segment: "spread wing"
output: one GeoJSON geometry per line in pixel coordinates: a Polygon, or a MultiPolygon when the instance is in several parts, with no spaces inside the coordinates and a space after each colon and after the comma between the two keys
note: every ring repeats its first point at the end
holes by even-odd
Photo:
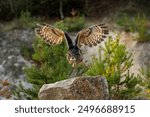
{"type": "Polygon", "coordinates": [[[56,45],[62,43],[63,39],[64,39],[64,35],[65,35],[63,31],[50,25],[46,24],[38,24],[38,27],[35,29],[35,33],[39,36],[47,43],[51,45],[56,45]]]}
{"type": "Polygon", "coordinates": [[[77,46],[79,46],[79,47],[83,44],[91,47],[94,46],[95,46],[102,41],[108,36],[106,36],[108,33],[108,28],[109,27],[105,26],[105,24],[97,24],[99,25],[94,25],[90,27],[84,29],[80,31],[77,35],[76,42],[77,46]]]}

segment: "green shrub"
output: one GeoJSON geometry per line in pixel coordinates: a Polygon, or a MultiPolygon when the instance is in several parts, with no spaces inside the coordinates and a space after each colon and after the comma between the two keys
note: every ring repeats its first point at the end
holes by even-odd
{"type": "Polygon", "coordinates": [[[31,17],[31,13],[28,11],[21,11],[20,18],[19,16],[18,22],[20,26],[20,27],[27,28],[31,27],[35,27],[37,19],[36,19],[33,17],[31,17]]]}
{"type": "Polygon", "coordinates": [[[132,17],[130,17],[126,14],[125,13],[121,16],[119,16],[119,17],[116,21],[116,22],[120,27],[121,25],[121,28],[127,32],[131,31],[131,28],[133,24],[130,20],[132,20],[130,18],[132,17]]]}
{"type": "Polygon", "coordinates": [[[20,84],[16,90],[15,95],[16,93],[16,98],[19,98],[22,92],[26,97],[28,99],[38,99],[38,92],[40,88],[41,88],[43,84],[52,83],[53,83],[60,80],[67,79],[71,73],[72,69],[71,65],[70,65],[66,59],[66,52],[67,50],[65,42],[57,46],[50,46],[44,43],[41,39],[37,38],[35,42],[33,44],[34,53],[32,56],[32,58],[34,62],[34,64],[30,67],[25,68],[25,72],[27,76],[27,81],[32,84],[32,88],[28,89],[22,88],[24,87],[20,84]],[[65,70],[64,68],[65,66],[65,70]]]}
{"type": "Polygon", "coordinates": [[[129,72],[129,69],[132,65],[132,55],[127,52],[125,45],[119,43],[119,37],[118,35],[114,41],[110,36],[107,42],[105,43],[105,47],[100,47],[99,57],[97,58],[93,58],[93,61],[90,67],[86,73],[86,75],[94,76],[96,75],[100,75],[105,76],[108,82],[109,88],[110,99],[132,99],[136,97],[139,94],[140,90],[137,86],[140,81],[140,77],[134,75],[129,72]]]}
{"type": "Polygon", "coordinates": [[[138,32],[139,35],[136,39],[137,41],[142,42],[146,41],[150,41],[150,35],[148,27],[147,29],[149,22],[149,21],[147,17],[143,14],[138,14],[134,16],[132,16],[132,17],[126,14],[125,14],[118,19],[117,20],[117,24],[121,26],[125,31],[130,32],[138,32]]]}
{"type": "Polygon", "coordinates": [[[28,60],[31,60],[32,59],[33,49],[34,48],[28,47],[29,46],[24,43],[23,42],[20,46],[20,52],[23,57],[28,60]]]}
{"type": "Polygon", "coordinates": [[[80,17],[76,16],[78,17],[72,17],[68,18],[70,17],[64,19],[64,20],[59,21],[55,23],[55,26],[60,28],[61,29],[65,31],[78,31],[82,29],[83,29],[84,25],[84,17],[82,17],[84,16],[80,17]]]}

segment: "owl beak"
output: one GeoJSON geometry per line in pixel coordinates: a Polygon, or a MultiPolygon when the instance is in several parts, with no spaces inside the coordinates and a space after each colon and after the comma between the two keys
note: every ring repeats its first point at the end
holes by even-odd
{"type": "Polygon", "coordinates": [[[73,62],[72,67],[75,68],[76,64],[74,63],[73,62]]]}

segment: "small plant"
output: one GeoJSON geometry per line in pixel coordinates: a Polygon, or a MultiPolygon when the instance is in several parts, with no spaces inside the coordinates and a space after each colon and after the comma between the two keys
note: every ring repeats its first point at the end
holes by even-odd
{"type": "Polygon", "coordinates": [[[20,52],[23,57],[28,60],[31,60],[32,59],[33,49],[33,48],[27,46],[26,44],[22,43],[20,47],[20,52]]]}
{"type": "Polygon", "coordinates": [[[68,31],[68,28],[64,22],[64,20],[61,20],[57,22],[56,21],[55,26],[60,28],[60,29],[64,31],[68,31]]]}
{"type": "Polygon", "coordinates": [[[149,63],[145,66],[147,67],[143,67],[140,69],[141,75],[142,79],[143,77],[142,83],[143,81],[144,93],[146,93],[142,95],[146,95],[146,98],[147,96],[150,100],[150,63],[149,63]]]}
{"type": "Polygon", "coordinates": [[[149,22],[149,21],[147,17],[143,14],[138,14],[134,16],[132,16],[132,17],[126,14],[125,14],[117,20],[117,24],[121,26],[125,31],[130,32],[138,32],[139,35],[137,39],[136,40],[140,42],[149,41],[150,41],[150,35],[148,27],[147,29],[149,22]]]}
{"type": "Polygon", "coordinates": [[[75,17],[65,18],[65,19],[55,23],[55,26],[60,28],[61,29],[65,31],[78,31],[82,29],[83,29],[84,25],[84,17],[83,16],[81,17],[77,16],[75,17]]]}
{"type": "Polygon", "coordinates": [[[53,83],[60,80],[67,79],[71,73],[72,69],[71,65],[70,65],[66,59],[66,58],[65,54],[67,50],[65,42],[58,46],[50,46],[44,43],[41,39],[37,38],[35,42],[33,44],[34,53],[32,56],[32,58],[34,62],[34,64],[30,67],[25,68],[25,72],[27,76],[27,81],[32,84],[32,88],[28,89],[22,88],[24,87],[20,84],[16,90],[16,98],[23,97],[20,95],[25,95],[27,99],[38,99],[38,94],[39,90],[42,86],[43,85],[49,83],[53,83]],[[19,92],[20,94],[17,93],[19,92]]]}
{"type": "Polygon", "coordinates": [[[86,75],[94,76],[96,75],[100,75],[105,76],[108,82],[109,87],[110,99],[132,99],[136,97],[139,94],[140,90],[137,86],[138,85],[140,81],[140,77],[136,76],[135,75],[130,73],[129,69],[132,65],[132,55],[127,52],[125,45],[119,43],[119,37],[118,35],[114,41],[110,36],[107,42],[105,43],[105,47],[100,47],[99,57],[97,58],[93,58],[93,61],[90,67],[86,73],[86,75]]]}
{"type": "Polygon", "coordinates": [[[127,32],[130,32],[131,30],[131,28],[133,24],[130,20],[131,20],[131,17],[124,13],[124,14],[117,19],[117,23],[120,27],[121,25],[121,28],[127,32]]]}
{"type": "Polygon", "coordinates": [[[20,17],[18,21],[18,22],[20,26],[21,27],[26,28],[30,27],[34,27],[36,25],[35,20],[35,18],[31,17],[31,15],[29,11],[23,11],[20,13],[20,17]]]}

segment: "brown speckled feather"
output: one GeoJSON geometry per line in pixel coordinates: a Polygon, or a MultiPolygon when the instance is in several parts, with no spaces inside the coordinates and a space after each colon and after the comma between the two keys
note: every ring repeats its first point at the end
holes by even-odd
{"type": "Polygon", "coordinates": [[[94,46],[95,46],[102,41],[103,41],[106,36],[107,33],[108,35],[108,27],[103,24],[98,24],[100,25],[94,25],[90,27],[86,28],[82,30],[77,34],[77,38],[76,43],[78,46],[79,47],[83,44],[91,47],[94,46]]]}
{"type": "Polygon", "coordinates": [[[42,38],[45,42],[51,45],[56,45],[62,43],[62,42],[64,38],[64,32],[61,30],[50,25],[46,24],[41,24],[43,25],[39,24],[41,25],[38,24],[38,26],[35,30],[36,34],[42,38]]]}

